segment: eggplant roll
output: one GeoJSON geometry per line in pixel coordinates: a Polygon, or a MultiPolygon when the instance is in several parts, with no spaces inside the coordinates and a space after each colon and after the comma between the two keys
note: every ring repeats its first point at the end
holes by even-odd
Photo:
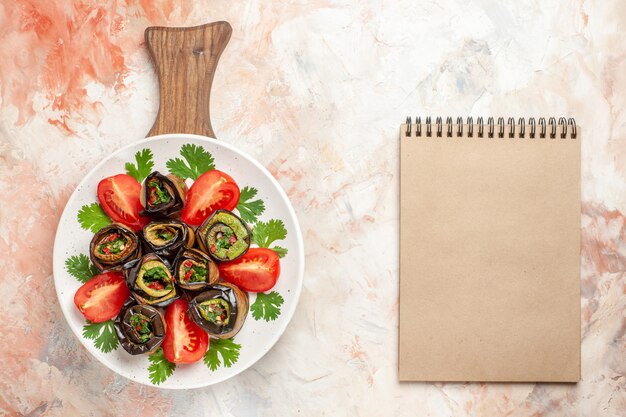
{"type": "Polygon", "coordinates": [[[209,258],[206,254],[196,249],[184,248],[178,254],[174,262],[174,274],[177,284],[182,288],[189,290],[200,290],[211,284],[217,283],[219,276],[219,271],[217,266],[213,260],[209,258]]]}
{"type": "Polygon", "coordinates": [[[230,211],[222,210],[217,210],[208,218],[204,221],[197,231],[198,235],[198,239],[203,250],[213,258],[219,261],[230,261],[236,259],[244,254],[248,249],[250,245],[250,232],[246,224],[237,216],[230,211]]]}
{"type": "Polygon", "coordinates": [[[145,354],[151,354],[160,346],[164,339],[165,335],[165,323],[162,315],[157,309],[148,305],[137,304],[136,300],[131,297],[124,304],[114,324],[119,341],[123,348],[132,355],[145,354]]]}
{"type": "Polygon", "coordinates": [[[182,210],[186,197],[188,189],[183,179],[172,174],[165,176],[156,171],[150,174],[144,181],[140,195],[140,199],[141,203],[144,208],[140,213],[142,215],[158,217],[170,217],[178,213],[182,210]]]}
{"type": "Polygon", "coordinates": [[[236,335],[242,327],[247,315],[249,304],[247,294],[242,291],[237,287],[228,283],[219,283],[208,287],[206,291],[193,298],[189,305],[188,312],[193,321],[201,327],[213,338],[225,339],[230,338],[236,335]]]}
{"type": "Polygon", "coordinates": [[[141,246],[137,235],[131,230],[123,225],[114,223],[101,229],[95,234],[90,243],[90,257],[92,262],[100,271],[107,270],[117,270],[121,269],[122,265],[141,256],[141,246]]]}
{"type": "Polygon", "coordinates": [[[153,253],[144,256],[140,259],[124,265],[124,273],[126,281],[131,293],[138,303],[161,307],[166,306],[178,298],[178,294],[170,268],[170,264],[153,253]]]}
{"type": "Polygon", "coordinates": [[[155,253],[159,256],[167,259],[171,261],[184,246],[191,247],[195,241],[195,235],[193,229],[181,221],[175,220],[163,220],[152,222],[145,226],[142,232],[143,238],[146,244],[145,251],[155,253]]]}

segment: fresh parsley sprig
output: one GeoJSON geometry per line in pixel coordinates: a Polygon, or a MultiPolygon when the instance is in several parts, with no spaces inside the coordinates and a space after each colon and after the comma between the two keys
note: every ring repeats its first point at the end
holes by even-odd
{"type": "Polygon", "coordinates": [[[154,166],[152,150],[145,148],[143,150],[139,151],[135,154],[136,165],[130,162],[126,162],[125,166],[127,174],[133,177],[140,183],[151,173],[154,166]]]}
{"type": "Polygon", "coordinates": [[[150,364],[148,368],[149,374],[150,379],[153,384],[158,385],[165,381],[169,377],[171,376],[176,368],[176,364],[169,362],[165,357],[162,348],[158,348],[155,353],[151,354],[148,358],[150,364]]]}
{"type": "Polygon", "coordinates": [[[279,258],[283,258],[288,252],[289,251],[285,248],[280,246],[275,246],[271,248],[274,251],[278,254],[279,258]]]}
{"type": "Polygon", "coordinates": [[[236,208],[239,212],[240,216],[245,222],[250,223],[256,222],[258,217],[265,211],[265,205],[262,199],[251,200],[257,195],[258,191],[256,188],[247,186],[241,189],[239,201],[236,208]]]}
{"type": "Polygon", "coordinates": [[[276,251],[280,257],[284,257],[287,253],[287,249],[279,246],[270,248],[271,244],[276,241],[285,239],[287,235],[287,231],[282,220],[272,219],[267,222],[259,221],[255,224],[252,233],[252,242],[257,244],[259,247],[268,248],[276,251]]]}
{"type": "Polygon", "coordinates": [[[94,204],[83,205],[79,211],[77,217],[79,223],[82,228],[86,230],[90,230],[92,233],[96,233],[104,227],[112,223],[110,218],[98,203],[92,203],[94,204]]]}
{"type": "Polygon", "coordinates": [[[106,353],[113,351],[118,347],[119,341],[114,326],[113,321],[109,320],[101,323],[91,323],[88,319],[86,324],[83,328],[83,337],[94,340],[94,344],[96,348],[106,353]]]}
{"type": "Polygon", "coordinates": [[[267,294],[265,293],[257,293],[257,297],[254,303],[250,307],[254,319],[258,320],[262,319],[266,321],[274,321],[281,313],[280,307],[284,302],[283,298],[277,291],[273,291],[267,294]]]}
{"type": "Polygon", "coordinates": [[[223,364],[226,367],[231,367],[238,360],[240,353],[241,345],[236,343],[231,339],[220,339],[218,340],[211,340],[208,351],[205,354],[203,360],[207,367],[213,371],[223,364]]]}
{"type": "Polygon", "coordinates": [[[93,276],[97,275],[99,271],[91,263],[88,257],[83,254],[78,254],[80,255],[70,257],[66,259],[65,266],[69,274],[73,276],[83,284],[90,280],[93,276]]]}
{"type": "Polygon", "coordinates": [[[195,180],[204,173],[215,168],[213,156],[202,147],[194,144],[183,144],[180,150],[180,155],[187,161],[187,165],[181,158],[174,158],[167,161],[166,166],[170,172],[184,179],[190,178],[195,180]]]}

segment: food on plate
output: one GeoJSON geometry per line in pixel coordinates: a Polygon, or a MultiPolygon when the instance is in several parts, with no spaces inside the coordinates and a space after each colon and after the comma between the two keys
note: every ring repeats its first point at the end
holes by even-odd
{"type": "Polygon", "coordinates": [[[165,176],[154,170],[144,181],[141,189],[140,200],[143,210],[139,212],[141,215],[157,217],[170,217],[180,212],[183,208],[188,189],[183,179],[175,175],[171,174],[165,176]]]}
{"type": "Polygon", "coordinates": [[[236,335],[242,327],[248,312],[249,304],[247,295],[234,285],[227,283],[218,283],[209,287],[190,302],[188,312],[193,321],[206,331],[213,338],[227,339],[236,335]]]}
{"type": "Polygon", "coordinates": [[[117,175],[105,178],[99,182],[97,189],[98,198],[105,213],[115,222],[124,224],[135,232],[141,230],[150,220],[139,213],[142,208],[140,201],[141,186],[137,180],[131,176],[126,174],[119,174],[117,175]]]}
{"type": "Polygon", "coordinates": [[[178,254],[174,262],[174,273],[177,284],[182,288],[195,291],[204,289],[207,285],[213,284],[219,280],[219,271],[217,266],[213,260],[200,250],[188,248],[184,248],[178,254]]]}
{"type": "Polygon", "coordinates": [[[171,260],[175,257],[181,248],[185,246],[192,247],[195,241],[195,235],[193,230],[189,226],[178,220],[161,220],[151,222],[144,227],[142,234],[147,247],[145,252],[154,252],[159,256],[166,259],[171,260]]]}
{"type": "Polygon", "coordinates": [[[93,323],[100,323],[109,320],[117,315],[125,301],[130,295],[123,276],[120,272],[110,271],[95,276],[80,287],[75,294],[74,298],[74,302],[76,306],[86,319],[93,323]]]}
{"type": "Polygon", "coordinates": [[[172,363],[194,363],[201,359],[204,355],[209,345],[209,339],[207,333],[195,323],[190,318],[187,313],[188,307],[188,301],[180,299],[173,302],[166,310],[165,317],[167,331],[162,345],[165,358],[172,363]]]}
{"type": "Polygon", "coordinates": [[[141,255],[141,246],[137,235],[131,230],[123,225],[114,223],[103,228],[95,234],[90,243],[90,257],[93,264],[101,271],[115,269],[120,269],[123,264],[135,259],[141,255]]]}
{"type": "Polygon", "coordinates": [[[207,218],[197,230],[199,242],[202,249],[214,259],[218,261],[227,261],[236,259],[244,254],[248,249],[250,245],[250,231],[244,222],[232,212],[224,210],[217,210],[208,218],[207,218]]]}
{"type": "Polygon", "coordinates": [[[285,239],[287,232],[281,219],[260,220],[260,216],[265,210],[265,204],[254,187],[246,186],[241,189],[230,175],[215,169],[213,156],[201,147],[194,145],[182,145],[180,154],[185,160],[174,158],[167,161],[168,176],[156,171],[151,149],[144,149],[135,154],[135,163],[125,163],[126,173],[103,178],[98,184],[97,195],[100,203],[85,204],[77,216],[82,229],[95,231],[90,243],[90,258],[82,254],[68,256],[66,270],[84,284],[74,295],[75,305],[88,321],[82,335],[94,340],[94,346],[106,353],[120,346],[131,355],[148,354],[150,380],[155,384],[163,382],[176,368],[176,364],[187,364],[202,360],[212,372],[222,364],[227,368],[237,360],[241,346],[233,339],[241,330],[250,310],[254,320],[272,321],[277,318],[284,300],[278,292],[262,293],[273,288],[280,274],[280,259],[288,253],[287,249],[273,243],[285,239]],[[259,292],[251,306],[248,292],[259,292]]]}
{"type": "Polygon", "coordinates": [[[162,307],[168,305],[178,298],[178,294],[170,268],[169,263],[154,253],[150,253],[137,260],[125,265],[124,272],[128,286],[134,298],[141,304],[145,304],[162,307]]]}
{"type": "Polygon", "coordinates": [[[237,206],[240,195],[240,191],[238,186],[232,178],[227,174],[218,170],[209,170],[200,176],[191,186],[183,209],[181,215],[182,220],[186,223],[192,225],[197,226],[219,209],[231,211],[237,206]]]}
{"type": "Polygon", "coordinates": [[[244,255],[234,261],[221,263],[219,269],[221,278],[245,291],[254,292],[264,292],[269,290],[274,287],[280,274],[280,262],[278,254],[273,250],[265,248],[250,248],[244,255]]]}
{"type": "Polygon", "coordinates": [[[114,324],[117,335],[121,345],[126,351],[132,355],[145,354],[151,354],[160,346],[164,339],[166,330],[164,319],[160,312],[154,307],[147,305],[138,304],[134,298],[129,297],[124,304],[117,317],[114,324]]]}

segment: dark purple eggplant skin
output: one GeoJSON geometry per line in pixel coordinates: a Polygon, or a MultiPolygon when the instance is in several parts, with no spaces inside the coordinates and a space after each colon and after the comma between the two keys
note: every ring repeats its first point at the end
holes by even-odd
{"type": "Polygon", "coordinates": [[[128,287],[132,295],[139,304],[146,304],[155,307],[166,307],[181,296],[174,282],[174,286],[175,296],[171,298],[158,303],[153,303],[149,302],[152,297],[147,294],[135,284],[139,272],[143,264],[148,261],[155,260],[162,262],[167,269],[172,273],[172,277],[173,279],[173,274],[171,270],[171,264],[166,260],[159,257],[155,253],[145,254],[142,258],[127,263],[123,267],[122,271],[128,287]]]}
{"type": "Polygon", "coordinates": [[[147,354],[153,353],[163,342],[165,335],[165,322],[161,313],[155,308],[151,306],[138,304],[134,298],[130,297],[123,306],[114,323],[115,330],[121,345],[126,351],[132,355],[147,354]],[[136,334],[130,323],[130,317],[135,313],[140,313],[150,318],[153,335],[147,342],[143,343],[136,338],[136,334]]]}
{"type": "Polygon", "coordinates": [[[103,271],[120,270],[125,263],[141,257],[142,251],[142,243],[137,234],[130,229],[123,225],[118,223],[114,223],[104,227],[95,234],[92,239],[89,246],[90,260],[98,270],[103,271]],[[129,239],[134,246],[134,247],[126,256],[115,262],[107,262],[97,257],[94,252],[96,243],[97,243],[102,239],[103,235],[107,234],[112,231],[116,231],[129,239]]]}
{"type": "Polygon", "coordinates": [[[153,221],[146,225],[139,235],[141,239],[143,249],[143,253],[155,253],[160,257],[172,261],[178,254],[181,249],[186,246],[191,247],[195,241],[195,232],[190,226],[183,222],[178,220],[166,220],[161,220],[153,221]],[[153,245],[146,236],[146,232],[152,227],[160,224],[165,225],[169,224],[174,225],[178,225],[183,231],[178,238],[160,247],[153,245]]]}
{"type": "Polygon", "coordinates": [[[205,291],[194,297],[190,302],[187,312],[191,319],[208,333],[211,338],[218,339],[232,338],[239,332],[244,323],[248,313],[249,305],[248,295],[237,287],[228,283],[219,283],[207,287],[205,291]],[[225,301],[230,305],[230,317],[228,325],[220,326],[204,319],[199,311],[198,305],[207,300],[220,298],[225,301]]]}
{"type": "Polygon", "coordinates": [[[184,185],[184,180],[180,179],[180,184],[168,176],[162,175],[158,171],[154,171],[144,180],[141,191],[141,201],[144,208],[140,211],[140,215],[147,216],[154,218],[168,218],[176,215],[182,211],[186,197],[186,185],[184,185]],[[160,204],[155,206],[151,206],[147,203],[149,199],[149,195],[148,182],[155,179],[158,180],[165,187],[172,198],[170,202],[160,204]]]}

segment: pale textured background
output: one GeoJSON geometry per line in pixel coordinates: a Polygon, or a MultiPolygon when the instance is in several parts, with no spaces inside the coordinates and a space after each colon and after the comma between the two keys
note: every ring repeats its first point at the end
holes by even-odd
{"type": "Polygon", "coordinates": [[[351,416],[623,416],[626,412],[626,225],[626,2],[622,1],[329,1],[106,1],[19,0],[0,3],[0,193],[4,196],[0,209],[0,287],[3,301],[0,305],[0,407],[5,415],[54,416],[102,415],[351,416]],[[72,335],[59,309],[53,284],[51,252],[56,225],[67,198],[89,167],[126,143],[145,136],[155,117],[157,101],[156,79],[143,44],[143,29],[149,25],[192,25],[225,19],[233,25],[233,36],[219,64],[212,97],[212,120],[218,137],[243,149],[270,169],[288,193],[299,216],[305,240],[307,262],[304,288],[297,313],[278,345],[254,367],[231,380],[214,387],[186,392],[171,392],[139,386],[116,375],[92,358],[72,335]],[[396,381],[398,255],[398,126],[406,115],[574,116],[583,127],[582,380],[578,385],[400,384],[396,381]]]}

